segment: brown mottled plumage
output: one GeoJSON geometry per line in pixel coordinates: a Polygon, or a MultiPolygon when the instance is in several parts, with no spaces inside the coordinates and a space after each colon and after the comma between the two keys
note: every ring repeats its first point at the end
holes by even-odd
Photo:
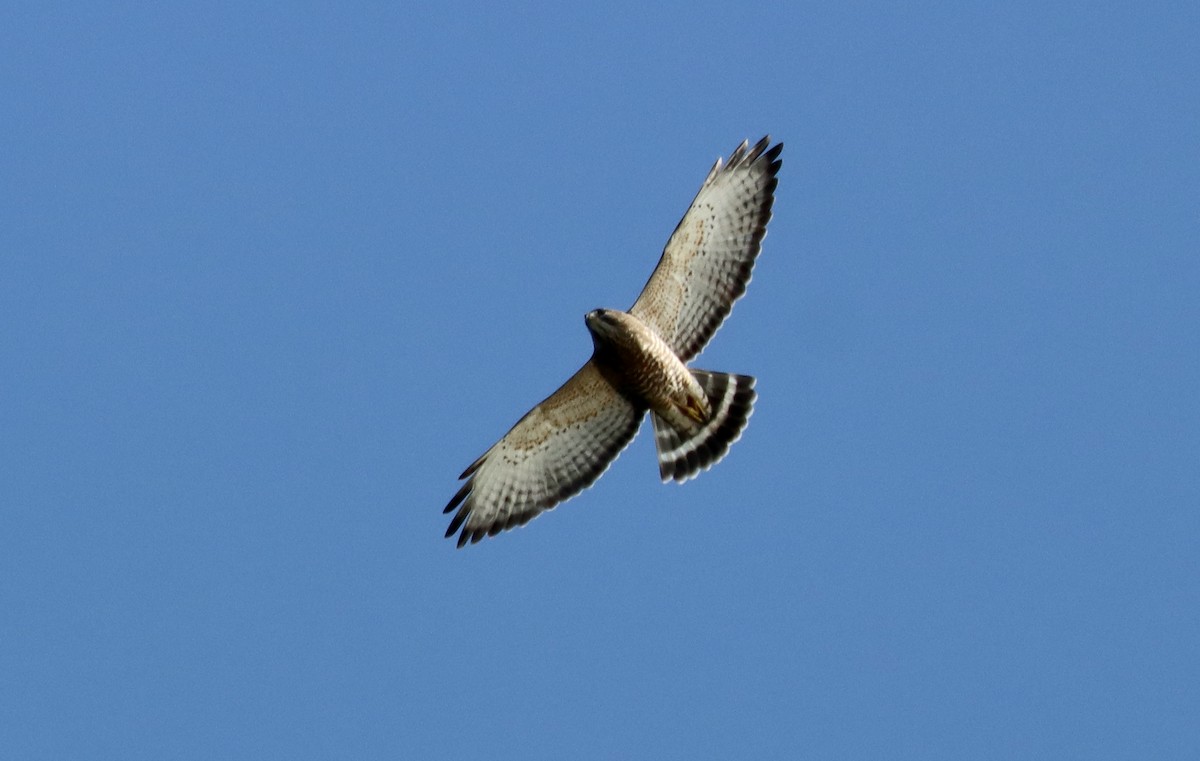
{"type": "Polygon", "coordinates": [[[770,218],[782,143],[770,148],[767,136],[751,147],[744,141],[724,163],[718,159],[666,246],[654,273],[629,312],[597,309],[584,316],[594,344],[593,356],[571,379],[531,411],[459,477],[466,480],[443,512],[456,511],[445,536],[459,532],[458,547],[523,523],[591,485],[634,437],[647,410],[652,416],[662,480],[685,481],[720,460],[745,428],[755,397],[753,377],[691,369],[685,365],[703,349],[746,288],[770,218]]]}

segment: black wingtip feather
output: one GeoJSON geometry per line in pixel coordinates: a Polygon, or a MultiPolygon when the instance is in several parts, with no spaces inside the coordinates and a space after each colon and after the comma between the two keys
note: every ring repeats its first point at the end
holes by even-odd
{"type": "Polygon", "coordinates": [[[469,481],[463,485],[443,510],[443,514],[446,514],[450,512],[464,500],[472,488],[473,483],[469,481]]]}
{"type": "Polygon", "coordinates": [[[470,509],[466,504],[452,519],[446,532],[445,537],[448,538],[453,535],[464,522],[470,513],[470,509]]]}

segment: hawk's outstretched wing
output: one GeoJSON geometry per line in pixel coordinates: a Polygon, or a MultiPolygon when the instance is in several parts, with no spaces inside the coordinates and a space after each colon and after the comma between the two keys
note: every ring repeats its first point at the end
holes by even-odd
{"type": "Polygon", "coordinates": [[[718,158],[696,197],[668,241],[658,265],[629,312],[656,330],[685,363],[701,351],[731,310],[734,302],[744,293],[770,218],[782,143],[767,150],[770,137],[764,137],[751,148],[744,141],[724,163],[718,158]]]}
{"type": "Polygon", "coordinates": [[[446,533],[448,538],[462,526],[458,547],[523,523],[591,485],[634,437],[646,410],[620,394],[590,361],[555,392],[525,415],[513,428],[459,477],[467,480],[443,511],[447,514],[458,507],[446,533]]]}

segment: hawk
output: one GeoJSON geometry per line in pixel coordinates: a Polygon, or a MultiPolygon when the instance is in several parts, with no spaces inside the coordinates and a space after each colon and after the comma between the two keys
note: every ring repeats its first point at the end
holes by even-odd
{"type": "Polygon", "coordinates": [[[745,141],[724,161],[718,159],[668,241],[656,268],[629,312],[597,308],[584,316],[593,341],[593,355],[565,384],[521,418],[512,429],[461,474],[464,483],[442,512],[456,511],[445,534],[448,539],[458,532],[457,547],[523,524],[591,485],[635,436],[647,411],[652,418],[661,480],[683,482],[719,461],[744,430],[756,397],[754,377],[694,369],[686,366],[706,345],[746,289],[770,219],[782,148],[764,137],[752,147],[745,141]]]}

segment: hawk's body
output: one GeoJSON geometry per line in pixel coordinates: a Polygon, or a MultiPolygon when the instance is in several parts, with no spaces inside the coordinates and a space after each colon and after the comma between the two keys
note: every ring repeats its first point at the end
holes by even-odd
{"type": "Polygon", "coordinates": [[[700,384],[667,344],[653,330],[631,315],[613,310],[599,309],[586,315],[585,320],[594,342],[594,353],[592,361],[605,379],[624,396],[640,400],[653,412],[675,427],[685,430],[693,430],[710,415],[711,410],[700,384]]]}
{"type": "Polygon", "coordinates": [[[724,164],[718,160],[668,242],[658,266],[630,311],[595,310],[584,317],[594,343],[593,356],[571,379],[529,413],[460,476],[467,480],[444,510],[458,509],[445,535],[459,531],[458,547],[523,523],[591,485],[634,436],[647,410],[654,424],[662,480],[684,481],[721,459],[746,425],[755,397],[753,377],[689,369],[685,364],[700,352],[745,290],[770,217],[782,144],[768,150],[768,137],[751,148],[744,142],[724,164]]]}

